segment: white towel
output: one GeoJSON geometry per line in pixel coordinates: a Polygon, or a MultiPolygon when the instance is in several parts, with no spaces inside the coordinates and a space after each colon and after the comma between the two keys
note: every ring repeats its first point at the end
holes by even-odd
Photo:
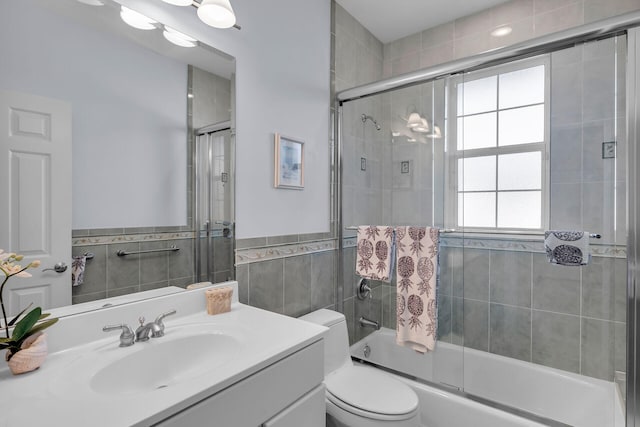
{"type": "Polygon", "coordinates": [[[566,266],[578,266],[587,265],[590,260],[589,243],[589,233],[582,231],[571,231],[551,230],[545,232],[545,237],[544,244],[548,259],[550,263],[566,266]]]}
{"type": "Polygon", "coordinates": [[[82,284],[83,284],[84,276],[84,272],[86,264],[87,259],[85,255],[81,255],[79,256],[74,256],[73,258],[71,272],[72,284],[73,288],[82,284]]]}
{"type": "Polygon", "coordinates": [[[394,233],[392,227],[384,226],[359,226],[357,233],[356,274],[365,278],[387,282],[390,282],[393,255],[394,233]]]}
{"type": "Polygon", "coordinates": [[[419,352],[423,353],[434,349],[437,336],[437,317],[436,286],[437,282],[439,230],[435,228],[426,227],[396,227],[397,264],[397,323],[396,342],[400,345],[408,346],[419,352]]]}

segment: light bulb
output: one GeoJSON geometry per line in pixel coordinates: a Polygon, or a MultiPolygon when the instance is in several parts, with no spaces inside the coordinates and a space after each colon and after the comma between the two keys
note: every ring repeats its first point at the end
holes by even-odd
{"type": "Polygon", "coordinates": [[[414,112],[410,114],[408,119],[407,120],[407,127],[412,128],[413,128],[422,124],[421,122],[422,118],[419,114],[414,112]]]}
{"type": "Polygon", "coordinates": [[[150,30],[155,28],[156,21],[153,20],[138,12],[128,8],[122,5],[120,15],[123,21],[129,25],[135,28],[143,30],[150,30]]]}
{"type": "Polygon", "coordinates": [[[411,128],[414,132],[423,133],[428,133],[430,129],[427,121],[425,118],[421,118],[420,123],[420,124],[411,128]]]}
{"type": "Polygon", "coordinates": [[[193,47],[197,45],[197,40],[185,34],[167,26],[164,27],[163,35],[168,41],[178,46],[185,47],[193,47]]]}
{"type": "Polygon", "coordinates": [[[229,28],[235,25],[236,18],[230,3],[229,0],[202,0],[197,12],[198,17],[206,24],[216,28],[229,28]]]}

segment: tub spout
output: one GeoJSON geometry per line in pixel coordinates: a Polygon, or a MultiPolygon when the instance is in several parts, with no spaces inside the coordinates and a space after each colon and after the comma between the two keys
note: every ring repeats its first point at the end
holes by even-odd
{"type": "Polygon", "coordinates": [[[359,319],[359,322],[362,327],[372,327],[378,330],[380,329],[380,325],[378,321],[370,320],[366,318],[361,316],[359,319]]]}

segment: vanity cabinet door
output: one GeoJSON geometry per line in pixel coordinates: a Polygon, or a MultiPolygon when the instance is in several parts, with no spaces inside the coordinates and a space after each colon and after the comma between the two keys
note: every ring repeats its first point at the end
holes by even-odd
{"type": "Polygon", "coordinates": [[[323,427],[325,424],[326,409],[325,396],[325,387],[323,383],[268,421],[263,424],[263,427],[323,427]]]}
{"type": "MultiPolygon", "coordinates": [[[[270,420],[308,394],[321,386],[324,376],[324,354],[323,341],[319,340],[219,392],[154,425],[165,427],[251,427],[262,426],[266,420],[270,420]]],[[[295,427],[304,427],[308,425],[303,423],[295,427]]]]}

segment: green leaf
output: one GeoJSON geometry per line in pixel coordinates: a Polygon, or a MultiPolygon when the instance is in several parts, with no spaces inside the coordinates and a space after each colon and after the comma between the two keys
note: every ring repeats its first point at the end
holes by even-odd
{"type": "Polygon", "coordinates": [[[3,344],[13,342],[13,338],[0,338],[0,344],[3,344]]]}
{"type": "Polygon", "coordinates": [[[40,320],[47,318],[49,315],[50,317],[50,313],[42,313],[39,319],[40,320]]]}
{"type": "Polygon", "coordinates": [[[8,326],[10,327],[14,325],[21,315],[25,313],[33,304],[34,303],[30,303],[28,306],[15,316],[12,320],[8,322],[8,326]]]}
{"type": "Polygon", "coordinates": [[[28,334],[34,325],[36,324],[40,317],[41,313],[41,307],[36,307],[17,323],[13,331],[12,338],[15,341],[19,341],[28,334]]]}
{"type": "Polygon", "coordinates": [[[29,335],[32,335],[49,327],[56,323],[58,320],[58,318],[54,318],[49,320],[48,320],[39,324],[34,327],[29,331],[29,335]]]}

